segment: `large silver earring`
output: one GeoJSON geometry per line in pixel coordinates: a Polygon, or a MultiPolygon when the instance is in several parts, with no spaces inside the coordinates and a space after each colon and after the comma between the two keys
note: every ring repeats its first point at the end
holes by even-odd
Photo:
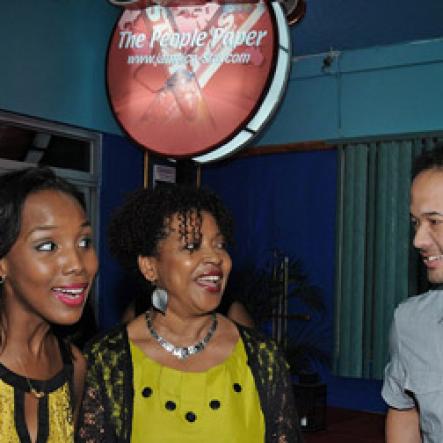
{"type": "Polygon", "coordinates": [[[167,306],[168,302],[168,294],[166,290],[161,288],[157,288],[152,292],[151,299],[153,307],[164,314],[166,313],[167,306]]]}
{"type": "Polygon", "coordinates": [[[0,275],[0,285],[2,285],[5,281],[6,279],[6,275],[2,275],[1,277],[0,275]]]}

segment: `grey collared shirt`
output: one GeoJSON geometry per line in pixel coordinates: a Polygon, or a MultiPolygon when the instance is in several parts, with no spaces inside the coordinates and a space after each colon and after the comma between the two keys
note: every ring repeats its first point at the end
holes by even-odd
{"type": "Polygon", "coordinates": [[[390,350],[391,358],[385,369],[385,377],[381,395],[390,407],[398,409],[410,409],[417,405],[420,415],[420,424],[424,443],[443,443],[443,290],[432,290],[422,295],[413,297],[400,304],[395,311],[390,334],[390,350]]]}

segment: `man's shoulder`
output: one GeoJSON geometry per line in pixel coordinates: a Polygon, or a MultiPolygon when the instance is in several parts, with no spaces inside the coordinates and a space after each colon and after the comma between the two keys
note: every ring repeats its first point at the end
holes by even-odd
{"type": "Polygon", "coordinates": [[[399,353],[394,354],[398,356],[401,352],[401,361],[409,367],[416,367],[419,362],[428,362],[432,355],[438,355],[439,341],[434,338],[441,335],[441,323],[443,316],[443,291],[437,291],[433,290],[423,294],[409,298],[403,302],[396,308],[391,329],[390,342],[391,349],[397,349],[399,353]]]}
{"type": "Polygon", "coordinates": [[[435,317],[441,318],[443,311],[443,290],[430,290],[428,292],[410,297],[399,304],[395,311],[395,317],[396,321],[403,321],[410,322],[412,319],[414,322],[427,321],[435,317]]]}

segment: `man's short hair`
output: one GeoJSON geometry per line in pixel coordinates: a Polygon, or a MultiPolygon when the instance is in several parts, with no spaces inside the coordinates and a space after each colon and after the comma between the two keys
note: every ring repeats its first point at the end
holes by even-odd
{"type": "Polygon", "coordinates": [[[412,170],[412,177],[415,178],[419,174],[424,171],[432,169],[443,169],[443,142],[438,142],[432,150],[425,151],[419,156],[415,159],[412,170]]]}

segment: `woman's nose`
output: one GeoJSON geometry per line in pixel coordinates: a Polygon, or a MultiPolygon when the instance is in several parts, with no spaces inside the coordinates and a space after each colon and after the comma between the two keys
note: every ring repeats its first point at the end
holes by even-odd
{"type": "Polygon", "coordinates": [[[64,255],[63,270],[64,274],[76,274],[81,273],[84,269],[84,261],[81,252],[76,248],[71,248],[73,249],[66,250],[64,255]]]}
{"type": "Polygon", "coordinates": [[[223,261],[222,255],[218,249],[213,247],[208,247],[203,251],[204,253],[204,257],[205,261],[209,263],[219,264],[223,261]]]}

